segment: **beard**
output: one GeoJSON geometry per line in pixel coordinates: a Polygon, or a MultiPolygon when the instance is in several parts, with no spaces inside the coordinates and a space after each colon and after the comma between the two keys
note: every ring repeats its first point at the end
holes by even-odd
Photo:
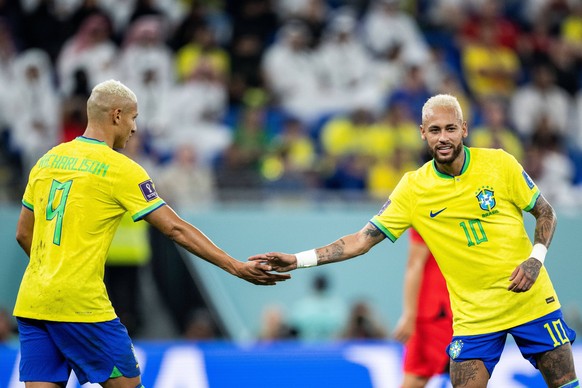
{"type": "Polygon", "coordinates": [[[437,163],[442,164],[450,164],[454,162],[463,150],[463,143],[460,143],[459,145],[453,148],[453,150],[452,154],[446,157],[441,157],[436,151],[436,145],[435,148],[429,148],[429,151],[431,155],[435,160],[437,163]]]}

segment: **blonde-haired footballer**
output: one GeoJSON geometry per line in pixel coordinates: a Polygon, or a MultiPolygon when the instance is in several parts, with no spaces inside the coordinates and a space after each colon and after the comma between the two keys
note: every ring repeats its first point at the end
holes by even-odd
{"type": "Polygon", "coordinates": [[[437,95],[430,98],[423,107],[420,135],[426,141],[433,158],[417,170],[405,174],[378,214],[360,231],[343,237],[327,246],[302,252],[295,255],[274,252],[253,256],[250,260],[268,263],[278,272],[342,261],[361,255],[386,238],[394,242],[410,227],[418,231],[435,257],[447,283],[453,314],[453,338],[447,349],[450,359],[451,382],[456,387],[485,387],[500,357],[508,334],[513,336],[524,357],[539,369],[549,387],[575,388],[580,386],[575,372],[571,346],[576,334],[564,322],[558,298],[543,263],[555,230],[556,216],[553,209],[514,157],[499,149],[470,148],[463,145],[463,139],[469,134],[458,100],[452,95],[437,95]],[[533,248],[524,226],[522,211],[530,212],[536,219],[533,248]]]}
{"type": "Polygon", "coordinates": [[[269,265],[250,265],[236,260],[215,245],[197,228],[181,219],[158,195],[153,182],[142,167],[114,149],[123,149],[137,128],[138,105],[136,95],[119,81],[109,80],[95,86],[87,102],[88,124],[83,136],[57,146],[46,153],[32,168],[22,201],[23,205],[17,227],[17,241],[30,258],[22,280],[14,311],[18,323],[21,346],[20,379],[29,388],[65,387],[72,369],[81,383],[98,383],[105,387],[126,388],[141,387],[140,370],[128,332],[116,316],[103,283],[105,260],[114,234],[124,213],[129,212],[134,221],[143,219],[192,253],[236,276],[258,285],[272,285],[289,277],[267,272],[269,265]]]}

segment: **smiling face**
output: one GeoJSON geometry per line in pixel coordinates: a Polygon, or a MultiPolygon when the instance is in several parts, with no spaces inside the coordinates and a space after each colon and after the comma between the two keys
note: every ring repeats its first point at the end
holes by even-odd
{"type": "Polygon", "coordinates": [[[461,170],[464,159],[462,152],[463,148],[463,138],[467,137],[467,123],[461,118],[460,113],[454,107],[448,106],[434,106],[426,114],[420,127],[422,139],[427,141],[428,148],[439,168],[452,175],[457,175],[461,170]]]}

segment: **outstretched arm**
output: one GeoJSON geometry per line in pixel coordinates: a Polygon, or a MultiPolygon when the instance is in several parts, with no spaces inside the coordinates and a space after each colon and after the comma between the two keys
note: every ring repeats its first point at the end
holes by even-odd
{"type": "Polygon", "coordinates": [[[529,290],[535,282],[539,274],[542,265],[545,258],[545,254],[552,240],[557,224],[557,217],[553,208],[541,194],[535,205],[530,212],[536,219],[534,235],[534,247],[529,258],[522,263],[515,269],[510,278],[510,283],[508,290],[515,292],[524,292],[529,290]]]}
{"type": "MultiPolygon", "coordinates": [[[[381,232],[373,225],[369,223],[363,228],[357,232],[343,237],[328,245],[314,250],[314,265],[322,265],[346,260],[366,253],[375,245],[384,239],[385,235],[381,232]]],[[[268,263],[274,271],[281,272],[286,272],[298,268],[297,255],[277,252],[271,252],[250,257],[248,260],[268,263]]]]}
{"type": "Polygon", "coordinates": [[[291,276],[265,272],[272,270],[269,265],[262,263],[249,262],[245,263],[238,261],[229,255],[217,246],[197,228],[182,219],[168,206],[163,206],[148,214],[144,219],[153,226],[160,230],[163,234],[195,255],[221,268],[231,274],[257,285],[274,285],[279,281],[284,281],[291,276]]]}

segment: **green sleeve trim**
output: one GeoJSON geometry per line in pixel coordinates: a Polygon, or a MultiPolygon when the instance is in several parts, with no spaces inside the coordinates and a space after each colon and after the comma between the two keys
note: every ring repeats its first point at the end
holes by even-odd
{"type": "Polygon", "coordinates": [[[22,205],[32,211],[34,211],[34,205],[28,202],[23,199],[22,201],[22,205]]]}
{"type": "Polygon", "coordinates": [[[159,208],[166,205],[167,204],[163,201],[156,203],[132,216],[133,221],[139,221],[150,213],[159,208]]]}
{"type": "Polygon", "coordinates": [[[539,190],[534,194],[534,195],[532,199],[529,204],[524,210],[528,212],[532,210],[535,205],[540,195],[541,194],[539,190]]]}
{"type": "Polygon", "coordinates": [[[395,242],[397,239],[388,229],[384,227],[378,222],[376,221],[375,223],[375,216],[373,219],[369,221],[369,222],[384,234],[391,242],[395,242]]]}

